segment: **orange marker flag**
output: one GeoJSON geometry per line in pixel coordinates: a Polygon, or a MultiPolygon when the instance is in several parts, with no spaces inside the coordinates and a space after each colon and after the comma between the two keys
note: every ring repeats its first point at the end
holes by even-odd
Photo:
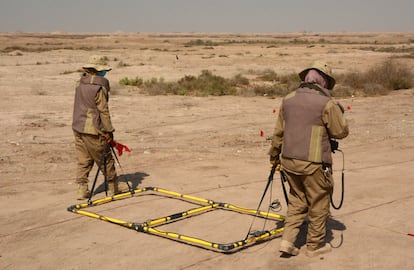
{"type": "Polygon", "coordinates": [[[122,156],[123,152],[124,149],[127,152],[131,152],[131,151],[127,146],[117,142],[114,139],[111,143],[111,146],[115,148],[116,148],[117,151],[119,156],[122,156]]]}

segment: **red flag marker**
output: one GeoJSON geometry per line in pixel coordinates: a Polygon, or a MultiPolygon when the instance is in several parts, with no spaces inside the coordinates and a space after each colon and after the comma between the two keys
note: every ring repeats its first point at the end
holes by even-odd
{"type": "Polygon", "coordinates": [[[116,148],[117,151],[119,156],[122,156],[123,152],[124,149],[127,152],[131,152],[131,151],[127,146],[117,142],[113,140],[111,143],[111,146],[116,148]]]}
{"type": "Polygon", "coordinates": [[[348,104],[347,109],[349,112],[351,109],[351,108],[348,104]]]}
{"type": "Polygon", "coordinates": [[[273,109],[273,113],[276,113],[276,109],[273,109]]]}
{"type": "Polygon", "coordinates": [[[260,132],[260,137],[263,137],[264,135],[264,133],[262,129],[260,132]]]}

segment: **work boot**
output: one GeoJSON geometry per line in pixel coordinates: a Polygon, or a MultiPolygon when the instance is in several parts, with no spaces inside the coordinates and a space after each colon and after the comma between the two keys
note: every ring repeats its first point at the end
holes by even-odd
{"type": "Polygon", "coordinates": [[[108,182],[108,191],[110,196],[111,196],[128,191],[129,189],[128,185],[124,182],[114,181],[110,181],[112,182],[108,182]]]}
{"type": "Polygon", "coordinates": [[[280,244],[280,246],[279,251],[285,254],[292,255],[290,256],[295,256],[299,254],[299,249],[294,246],[294,244],[288,241],[284,240],[282,240],[280,244]]]}
{"type": "Polygon", "coordinates": [[[88,184],[86,183],[82,183],[78,185],[77,198],[79,200],[88,199],[90,195],[90,192],[88,188],[88,184]]]}
{"type": "Polygon", "coordinates": [[[327,253],[331,252],[332,249],[330,245],[329,244],[325,244],[324,246],[315,250],[312,250],[308,248],[306,251],[306,255],[309,257],[313,257],[321,255],[327,253]]]}

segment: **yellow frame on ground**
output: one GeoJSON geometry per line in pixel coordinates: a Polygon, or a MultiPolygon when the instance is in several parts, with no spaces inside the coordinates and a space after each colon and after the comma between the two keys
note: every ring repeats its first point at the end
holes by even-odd
{"type": "Polygon", "coordinates": [[[218,209],[223,209],[277,221],[278,224],[284,221],[285,217],[278,214],[240,207],[232,204],[217,202],[210,200],[189,195],[182,194],[164,189],[155,187],[146,187],[134,190],[108,197],[70,206],[68,211],[89,217],[98,219],[119,225],[134,230],[166,238],[184,243],[209,249],[218,252],[229,253],[237,251],[241,249],[273,238],[280,235],[284,229],[283,227],[277,227],[273,229],[260,232],[250,235],[244,239],[229,243],[217,243],[190,236],[177,233],[164,231],[156,228],[158,226],[213,210],[218,209]],[[141,194],[150,192],[156,195],[162,195],[183,200],[201,205],[201,206],[181,212],[141,223],[133,223],[118,219],[100,215],[86,210],[85,209],[111,202],[132,197],[136,194],[141,194]]]}

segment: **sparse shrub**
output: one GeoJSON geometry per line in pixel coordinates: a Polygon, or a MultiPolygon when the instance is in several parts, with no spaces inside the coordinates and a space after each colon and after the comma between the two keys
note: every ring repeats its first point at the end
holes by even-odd
{"type": "Polygon", "coordinates": [[[258,79],[265,81],[269,81],[273,82],[278,80],[278,76],[276,72],[270,69],[266,69],[266,71],[265,69],[259,77],[258,75],[258,79]]]}
{"type": "Polygon", "coordinates": [[[275,84],[271,85],[255,85],[253,88],[254,92],[256,95],[265,96],[284,96],[288,94],[288,93],[292,91],[292,89],[289,89],[285,86],[278,84],[275,84]]]}
{"type": "Polygon", "coordinates": [[[224,78],[223,77],[212,74],[212,72],[204,69],[197,79],[198,80],[201,87],[198,92],[199,95],[204,96],[212,95],[215,96],[227,95],[231,95],[235,93],[235,89],[232,86],[229,81],[224,78]]]}
{"type": "Polygon", "coordinates": [[[145,82],[143,86],[143,91],[149,95],[157,95],[178,94],[178,90],[176,88],[176,84],[172,83],[167,83],[162,79],[158,80],[157,78],[152,78],[152,79],[145,82]]]}
{"type": "Polygon", "coordinates": [[[392,60],[388,60],[377,66],[376,66],[363,73],[353,73],[337,76],[337,80],[341,85],[350,87],[354,89],[356,93],[361,93],[365,96],[376,95],[384,95],[392,90],[407,89],[413,87],[413,75],[409,68],[399,63],[397,63],[392,60]]]}
{"type": "Polygon", "coordinates": [[[209,40],[205,41],[200,39],[195,39],[197,40],[192,40],[184,44],[185,47],[198,46],[217,46],[218,44],[209,40]]]}
{"type": "Polygon", "coordinates": [[[156,77],[146,81],[142,84],[142,91],[150,95],[164,95],[169,94],[180,95],[207,96],[236,95],[241,87],[245,87],[250,84],[248,79],[239,74],[230,79],[228,79],[215,75],[210,71],[204,69],[199,76],[187,75],[175,82],[165,82],[163,78],[158,79],[156,77]]]}
{"type": "Polygon", "coordinates": [[[249,79],[245,77],[241,74],[239,74],[235,75],[232,79],[232,84],[235,86],[246,86],[250,84],[249,79]]]}
{"type": "Polygon", "coordinates": [[[185,89],[180,89],[177,91],[177,95],[182,95],[183,96],[188,95],[188,91],[185,89]]]}
{"type": "Polygon", "coordinates": [[[389,60],[384,62],[379,66],[371,69],[367,72],[366,76],[374,83],[378,83],[391,90],[407,89],[413,87],[413,75],[409,68],[402,64],[394,62],[393,60],[389,60]]]}
{"type": "Polygon", "coordinates": [[[124,67],[131,66],[131,65],[126,63],[122,61],[121,60],[118,64],[118,67],[124,67]]]}
{"type": "Polygon", "coordinates": [[[138,86],[138,87],[142,85],[143,84],[143,80],[137,76],[138,77],[136,77],[132,79],[127,78],[129,77],[125,77],[119,80],[119,84],[122,85],[138,86]]]}
{"type": "Polygon", "coordinates": [[[299,84],[301,82],[300,78],[297,73],[289,73],[291,74],[286,74],[279,76],[279,81],[281,84],[285,84],[290,88],[294,86],[299,84]]]}
{"type": "Polygon", "coordinates": [[[391,91],[382,85],[377,83],[366,83],[363,88],[362,91],[363,96],[368,96],[385,95],[387,94],[391,91]]]}
{"type": "MultiPolygon", "coordinates": [[[[145,87],[150,87],[157,84],[158,83],[158,79],[156,77],[152,77],[151,79],[145,81],[144,84],[145,87]]],[[[160,83],[164,81],[163,79],[160,79],[160,83]]]]}
{"type": "Polygon", "coordinates": [[[336,78],[337,82],[342,83],[340,84],[345,85],[355,89],[362,89],[364,84],[364,79],[362,74],[361,73],[357,73],[353,72],[351,73],[339,75],[336,78]]]}
{"type": "MultiPolygon", "coordinates": [[[[119,85],[130,85],[140,87],[141,91],[150,95],[180,95],[203,96],[239,95],[248,96],[260,95],[261,96],[284,96],[293,90],[297,88],[300,83],[300,79],[297,73],[284,74],[280,75],[270,69],[262,71],[248,70],[248,74],[255,75],[263,81],[263,82],[251,86],[249,79],[240,74],[238,74],[231,78],[225,78],[214,74],[208,70],[203,70],[199,76],[187,75],[175,82],[165,82],[163,78],[152,78],[144,82],[141,78],[137,77],[132,79],[125,77],[119,81],[119,85]]],[[[372,68],[366,72],[342,74],[334,75],[338,84],[332,91],[332,95],[336,97],[345,97],[353,95],[369,96],[384,95],[393,90],[408,88],[413,87],[413,75],[409,68],[390,60],[372,68]]]]}
{"type": "Polygon", "coordinates": [[[354,94],[354,90],[350,87],[349,86],[345,86],[337,85],[331,92],[332,96],[335,97],[348,97],[353,95],[354,94]]]}

